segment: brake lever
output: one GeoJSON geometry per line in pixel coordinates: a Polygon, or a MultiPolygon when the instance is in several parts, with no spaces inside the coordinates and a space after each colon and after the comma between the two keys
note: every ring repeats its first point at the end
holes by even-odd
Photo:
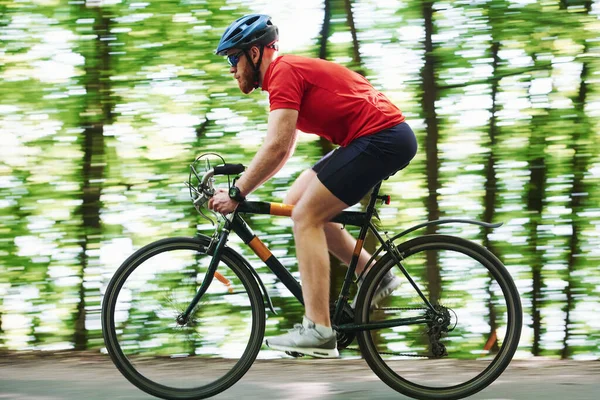
{"type": "Polygon", "coordinates": [[[202,216],[203,217],[208,220],[211,224],[213,226],[217,225],[215,220],[219,217],[218,216],[214,211],[210,210],[210,212],[214,215],[215,219],[210,218],[209,216],[204,213],[202,207],[209,199],[210,198],[205,195],[203,195],[193,202],[196,209],[202,216]]]}
{"type": "MultiPolygon", "coordinates": [[[[201,215],[203,217],[209,221],[213,227],[214,226],[216,225],[216,221],[206,215],[202,210],[203,209],[198,208],[197,210],[201,215]]],[[[214,211],[210,211],[214,214],[215,214],[214,211]]]]}

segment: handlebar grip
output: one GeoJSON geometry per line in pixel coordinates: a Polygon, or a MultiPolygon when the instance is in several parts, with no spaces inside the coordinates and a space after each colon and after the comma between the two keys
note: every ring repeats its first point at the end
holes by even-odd
{"type": "Polygon", "coordinates": [[[220,166],[214,167],[214,175],[235,175],[240,173],[244,171],[245,170],[245,166],[241,164],[225,164],[220,166]]]}

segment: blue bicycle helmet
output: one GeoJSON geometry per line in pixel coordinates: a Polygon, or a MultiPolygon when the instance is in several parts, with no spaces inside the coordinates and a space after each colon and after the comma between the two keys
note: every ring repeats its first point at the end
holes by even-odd
{"type": "Polygon", "coordinates": [[[271,21],[270,16],[262,14],[249,14],[238,19],[229,26],[224,33],[215,52],[218,55],[226,55],[227,51],[232,48],[241,49],[244,53],[252,66],[254,73],[254,87],[259,88],[260,68],[261,62],[265,46],[273,45],[278,39],[278,29],[271,21]],[[253,46],[259,46],[260,50],[260,57],[255,65],[247,51],[253,46]]]}
{"type": "Polygon", "coordinates": [[[278,29],[271,21],[270,16],[262,14],[249,14],[238,19],[231,24],[226,30],[222,36],[218,46],[215,52],[218,55],[225,55],[229,49],[236,48],[243,50],[248,49],[255,45],[262,46],[269,45],[278,40],[278,29]]]}

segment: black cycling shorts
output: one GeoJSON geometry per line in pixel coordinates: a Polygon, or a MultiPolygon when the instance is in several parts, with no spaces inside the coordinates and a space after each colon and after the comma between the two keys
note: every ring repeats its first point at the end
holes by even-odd
{"type": "Polygon", "coordinates": [[[379,182],[407,166],[416,154],[417,148],[417,143],[415,135],[407,123],[403,122],[395,126],[371,135],[360,137],[354,140],[345,147],[340,147],[330,152],[314,165],[312,169],[316,172],[319,179],[334,195],[349,206],[356,204],[379,182]]]}

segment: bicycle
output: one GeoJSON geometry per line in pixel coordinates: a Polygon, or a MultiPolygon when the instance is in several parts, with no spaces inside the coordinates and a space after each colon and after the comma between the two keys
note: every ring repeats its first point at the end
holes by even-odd
{"type": "MultiPolygon", "coordinates": [[[[481,246],[462,238],[439,234],[418,236],[407,241],[398,241],[408,234],[429,225],[465,223],[493,229],[502,225],[461,219],[431,221],[414,226],[392,237],[383,237],[373,222],[377,201],[389,202],[389,196],[379,194],[381,181],[372,191],[366,212],[344,211],[332,221],[360,227],[356,248],[337,299],[331,305],[332,324],[338,335],[338,349],[361,352],[370,367],[381,380],[400,393],[419,399],[459,399],[480,391],[496,380],[509,364],[518,346],[522,323],[522,312],[518,291],[510,275],[498,258],[481,246]],[[354,310],[349,304],[348,299],[358,258],[369,230],[381,244],[363,271],[364,281],[359,287],[354,310]],[[375,289],[388,270],[405,279],[403,285],[380,304],[371,304],[375,289]],[[349,348],[355,337],[360,349],[349,348]]],[[[265,308],[277,313],[262,279],[248,261],[226,244],[232,231],[254,251],[278,279],[277,288],[285,287],[303,304],[301,285],[247,225],[241,214],[291,216],[292,205],[247,200],[218,224],[212,236],[180,237],[158,240],[139,249],[120,266],[108,284],[102,307],[102,327],[107,350],[115,365],[130,382],[151,395],[167,399],[200,399],[213,396],[229,388],[247,372],[261,350],[266,322],[265,308]]],[[[207,164],[207,172],[201,177],[195,167],[204,160],[202,155],[192,164],[188,184],[194,207],[207,219],[201,208],[214,193],[215,176],[240,174],[245,169],[242,165],[226,164],[212,168],[207,164]]]]}

